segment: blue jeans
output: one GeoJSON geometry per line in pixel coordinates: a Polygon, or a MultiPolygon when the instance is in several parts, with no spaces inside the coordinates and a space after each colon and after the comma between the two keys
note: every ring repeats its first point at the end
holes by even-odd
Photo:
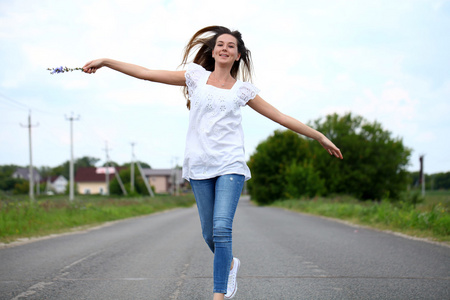
{"type": "Polygon", "coordinates": [[[190,183],[196,200],[202,229],[202,233],[205,241],[214,254],[214,293],[227,293],[227,287],[228,277],[233,257],[232,252],[232,225],[235,213],[243,187],[245,179],[244,175],[231,174],[203,180],[196,180],[190,179],[190,183]]]}

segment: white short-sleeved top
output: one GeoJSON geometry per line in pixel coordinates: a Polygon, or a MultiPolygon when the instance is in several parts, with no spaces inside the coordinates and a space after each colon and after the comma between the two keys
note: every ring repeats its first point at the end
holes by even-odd
{"type": "Polygon", "coordinates": [[[250,83],[237,80],[232,89],[222,89],[206,84],[211,73],[198,64],[190,63],[185,74],[189,98],[191,102],[189,120],[189,126],[186,141],[185,156],[183,166],[183,178],[187,180],[194,179],[206,179],[227,174],[239,174],[244,175],[246,180],[252,178],[245,160],[244,137],[241,122],[241,107],[246,105],[248,101],[255,98],[259,90],[250,83]]]}

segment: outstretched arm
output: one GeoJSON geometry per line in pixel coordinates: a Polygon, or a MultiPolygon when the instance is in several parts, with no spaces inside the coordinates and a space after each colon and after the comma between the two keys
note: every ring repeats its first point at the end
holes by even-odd
{"type": "Polygon", "coordinates": [[[257,95],[254,99],[249,101],[248,104],[254,110],[277,123],[293,131],[316,140],[332,155],[336,156],[338,158],[343,159],[340,149],[335,146],[328,138],[318,131],[312,128],[289,116],[282,113],[274,107],[257,95]]]}
{"type": "Polygon", "coordinates": [[[185,85],[185,76],[184,78],[185,71],[174,71],[156,70],[152,70],[136,65],[105,58],[90,61],[83,66],[83,71],[90,74],[94,73],[102,67],[108,67],[112,69],[133,77],[154,82],[163,83],[172,85],[183,86],[185,85]]]}

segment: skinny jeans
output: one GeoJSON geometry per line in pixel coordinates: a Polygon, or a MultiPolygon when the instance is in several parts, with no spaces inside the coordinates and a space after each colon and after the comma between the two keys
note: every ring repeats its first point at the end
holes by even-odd
{"type": "Polygon", "coordinates": [[[235,213],[245,180],[245,176],[237,174],[228,174],[208,179],[200,180],[189,179],[196,201],[200,219],[203,237],[206,243],[214,254],[214,270],[213,274],[214,280],[214,293],[222,293],[226,294],[227,290],[228,277],[233,257],[232,250],[232,226],[235,213]]]}

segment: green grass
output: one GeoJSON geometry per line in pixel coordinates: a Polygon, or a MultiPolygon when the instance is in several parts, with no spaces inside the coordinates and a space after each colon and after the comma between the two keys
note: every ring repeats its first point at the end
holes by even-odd
{"type": "Polygon", "coordinates": [[[450,190],[442,190],[438,191],[426,191],[425,196],[424,203],[423,203],[419,206],[426,209],[434,205],[441,205],[447,208],[448,210],[450,207],[450,190]]]}
{"type": "Polygon", "coordinates": [[[111,221],[149,214],[177,207],[187,207],[193,205],[195,202],[193,195],[188,195],[184,196],[157,196],[153,198],[147,197],[116,197],[94,196],[77,196],[73,202],[69,201],[67,196],[39,197],[35,203],[31,203],[26,197],[3,197],[0,201],[0,242],[7,243],[11,242],[20,238],[42,236],[55,233],[65,232],[81,226],[92,226],[111,221]]]}
{"type": "Polygon", "coordinates": [[[450,191],[440,191],[436,192],[427,192],[425,198],[422,203],[414,205],[407,201],[402,201],[393,203],[388,201],[376,202],[367,201],[365,202],[358,201],[350,197],[341,197],[305,199],[296,199],[277,201],[272,205],[275,206],[306,213],[340,219],[348,221],[357,224],[364,225],[384,230],[389,230],[403,233],[409,235],[444,242],[450,242],[450,191]]]}

